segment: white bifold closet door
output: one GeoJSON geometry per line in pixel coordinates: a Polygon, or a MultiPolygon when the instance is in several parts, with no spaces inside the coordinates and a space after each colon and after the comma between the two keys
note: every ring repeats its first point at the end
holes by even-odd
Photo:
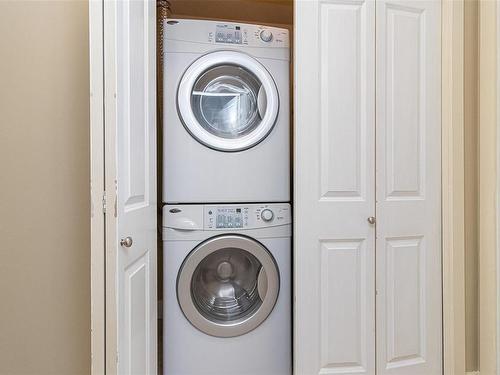
{"type": "MultiPolygon", "coordinates": [[[[117,145],[112,155],[107,155],[107,169],[116,169],[116,202],[108,202],[107,214],[116,216],[116,228],[107,228],[108,235],[116,235],[116,252],[108,250],[109,261],[113,263],[116,254],[116,275],[114,279],[117,297],[116,319],[117,367],[116,373],[122,375],[145,374],[157,374],[157,245],[156,152],[156,2],[152,0],[116,0],[104,2],[104,20],[106,95],[106,113],[107,143],[117,145]]],[[[107,337],[109,343],[115,343],[115,338],[107,337]]],[[[113,181],[108,181],[108,186],[113,185],[113,181]]]]}
{"type": "Polygon", "coordinates": [[[397,1],[377,0],[376,21],[376,67],[376,167],[377,224],[376,257],[377,374],[412,375],[430,375],[442,373],[442,360],[441,205],[441,1],[397,1]]]}
{"type": "Polygon", "coordinates": [[[375,373],[375,227],[367,219],[375,214],[375,1],[336,1],[297,1],[295,17],[295,168],[294,202],[295,270],[295,371],[296,375],[375,373]]]}
{"type": "Polygon", "coordinates": [[[296,2],[295,25],[295,271],[295,373],[299,375],[320,374],[442,374],[441,333],[441,204],[440,37],[440,1],[313,0],[296,2]],[[376,217],[376,225],[369,222],[371,217],[376,217]]]}

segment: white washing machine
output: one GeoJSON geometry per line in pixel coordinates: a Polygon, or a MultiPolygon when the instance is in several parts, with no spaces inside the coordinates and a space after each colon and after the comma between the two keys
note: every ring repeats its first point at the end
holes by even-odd
{"type": "Polygon", "coordinates": [[[163,353],[164,375],[290,375],[292,366],[291,317],[291,209],[289,204],[232,204],[228,205],[166,205],[163,209],[163,249],[164,269],[163,334],[164,340],[163,353]]]}
{"type": "Polygon", "coordinates": [[[290,200],[290,158],[289,35],[286,29],[255,25],[197,20],[165,20],[164,37],[164,120],[163,138],[164,160],[163,201],[167,203],[248,202],[286,202],[290,200]]]}

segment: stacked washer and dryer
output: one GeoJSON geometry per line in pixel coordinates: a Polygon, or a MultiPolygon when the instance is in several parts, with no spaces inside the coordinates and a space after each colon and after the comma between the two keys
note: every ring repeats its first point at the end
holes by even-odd
{"type": "Polygon", "coordinates": [[[199,20],[166,20],[164,31],[164,114],[163,146],[164,150],[163,211],[164,306],[163,311],[163,366],[165,375],[257,375],[290,375],[292,366],[291,317],[291,249],[289,80],[289,37],[288,30],[264,26],[199,20]]]}

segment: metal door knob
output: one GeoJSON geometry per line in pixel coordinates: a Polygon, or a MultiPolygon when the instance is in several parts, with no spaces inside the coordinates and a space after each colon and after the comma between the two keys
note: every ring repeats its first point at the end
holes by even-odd
{"type": "Polygon", "coordinates": [[[370,218],[369,216],[367,220],[368,222],[368,223],[372,225],[376,223],[376,218],[372,216],[370,218]]]}
{"type": "Polygon", "coordinates": [[[132,237],[129,236],[125,238],[120,240],[120,245],[128,248],[132,246],[133,242],[133,241],[132,237]]]}

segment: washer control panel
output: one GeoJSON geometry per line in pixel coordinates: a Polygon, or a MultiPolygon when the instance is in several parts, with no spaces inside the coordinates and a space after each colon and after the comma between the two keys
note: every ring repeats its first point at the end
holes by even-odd
{"type": "Polygon", "coordinates": [[[248,208],[234,207],[218,207],[208,210],[208,227],[212,229],[214,228],[221,229],[225,229],[242,228],[248,224],[248,208]]]}
{"type": "Polygon", "coordinates": [[[258,204],[244,205],[230,204],[232,205],[216,206],[208,205],[204,206],[204,228],[211,230],[250,229],[291,224],[291,206],[288,204],[258,204]]]}

